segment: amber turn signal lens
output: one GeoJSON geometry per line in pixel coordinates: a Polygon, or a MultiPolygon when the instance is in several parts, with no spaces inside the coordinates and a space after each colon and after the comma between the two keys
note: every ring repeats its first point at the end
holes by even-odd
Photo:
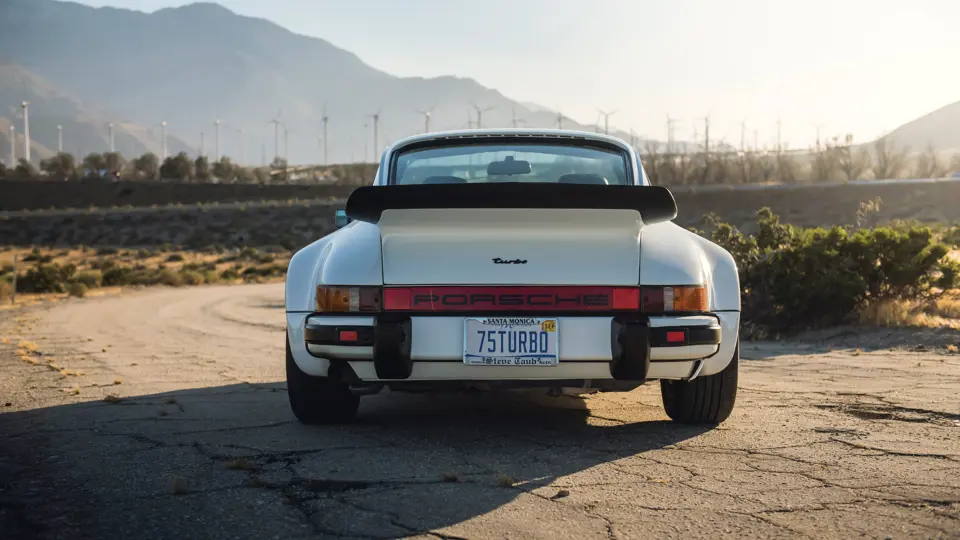
{"type": "Polygon", "coordinates": [[[664,292],[665,299],[664,303],[667,307],[672,303],[673,311],[678,312],[702,312],[707,311],[707,300],[706,289],[703,287],[686,287],[668,287],[664,292]],[[668,296],[673,296],[673,301],[668,303],[668,296]],[[672,295],[668,292],[672,289],[672,295]]]}
{"type": "Polygon", "coordinates": [[[643,287],[641,291],[641,311],[654,313],[671,312],[708,312],[708,301],[706,288],[702,286],[668,286],[664,287],[643,287]]]}
{"type": "Polygon", "coordinates": [[[316,311],[332,313],[343,312],[375,312],[380,311],[381,301],[381,291],[379,287],[334,287],[318,286],[316,293],[316,311]]]}

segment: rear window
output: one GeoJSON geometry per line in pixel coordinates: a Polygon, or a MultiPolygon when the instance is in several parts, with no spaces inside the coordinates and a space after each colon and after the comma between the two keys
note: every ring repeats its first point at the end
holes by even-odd
{"type": "Polygon", "coordinates": [[[427,184],[514,182],[535,183],[563,183],[622,185],[633,183],[628,173],[627,158],[624,152],[612,149],[557,143],[553,144],[493,143],[420,148],[402,152],[396,158],[390,183],[400,185],[427,184]]]}

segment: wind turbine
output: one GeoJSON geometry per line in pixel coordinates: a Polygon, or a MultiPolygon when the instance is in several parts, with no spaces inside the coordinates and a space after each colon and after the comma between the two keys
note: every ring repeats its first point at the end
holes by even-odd
{"type": "Polygon", "coordinates": [[[323,113],[321,119],[322,123],[323,151],[323,164],[325,167],[328,163],[328,128],[329,117],[327,113],[326,103],[323,106],[323,113]]]}
{"type": "Polygon", "coordinates": [[[598,111],[604,118],[604,133],[609,135],[609,117],[616,113],[616,110],[608,112],[598,109],[598,111]]]}
{"type": "Polygon", "coordinates": [[[525,124],[528,122],[525,120],[517,117],[515,108],[512,108],[511,111],[512,114],[511,119],[511,127],[516,128],[520,122],[525,124]]]}
{"type": "Polygon", "coordinates": [[[426,110],[417,110],[417,112],[424,115],[424,133],[430,133],[430,127],[431,115],[434,109],[436,108],[437,104],[435,104],[426,110]]]}
{"type": "Polygon", "coordinates": [[[58,135],[58,153],[62,153],[63,151],[63,129],[62,125],[57,125],[56,127],[58,135]]]}
{"type": "Polygon", "coordinates": [[[220,134],[221,120],[217,118],[214,123],[215,130],[214,145],[214,161],[220,161],[220,134]]]}
{"type": "Polygon", "coordinates": [[[484,112],[486,112],[496,109],[492,106],[482,109],[475,104],[471,103],[471,104],[477,113],[477,128],[482,130],[483,126],[482,121],[482,116],[484,112]]]}
{"type": "Polygon", "coordinates": [[[114,123],[110,122],[108,124],[109,144],[110,152],[114,154],[115,150],[114,123]]]}
{"type": "Polygon", "coordinates": [[[280,157],[279,142],[279,131],[282,124],[280,118],[282,115],[282,110],[278,108],[278,116],[268,122],[274,124],[274,137],[275,141],[274,148],[274,158],[280,157]]]}
{"type": "Polygon", "coordinates": [[[167,122],[162,120],[160,124],[161,128],[162,157],[161,162],[166,160],[168,156],[167,136],[166,132],[167,122]]]}
{"type": "Polygon", "coordinates": [[[373,159],[378,161],[379,149],[379,123],[382,107],[377,109],[377,113],[367,114],[368,117],[372,118],[373,122],[373,159]]]}
{"type": "Polygon", "coordinates": [[[23,110],[25,149],[24,156],[26,161],[30,163],[31,157],[31,146],[29,126],[29,108],[30,102],[22,101],[21,106],[23,110]]]}

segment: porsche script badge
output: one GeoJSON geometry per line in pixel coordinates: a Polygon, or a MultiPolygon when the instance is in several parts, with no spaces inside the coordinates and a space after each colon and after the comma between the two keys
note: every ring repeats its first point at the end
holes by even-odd
{"type": "Polygon", "coordinates": [[[495,264],[526,264],[527,260],[516,259],[512,260],[506,260],[499,258],[492,259],[495,264]]]}

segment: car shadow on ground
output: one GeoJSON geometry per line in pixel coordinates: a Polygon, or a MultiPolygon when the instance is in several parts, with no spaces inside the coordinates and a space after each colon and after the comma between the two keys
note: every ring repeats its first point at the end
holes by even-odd
{"type": "Polygon", "coordinates": [[[308,426],[297,423],[290,412],[284,383],[220,386],[52,407],[0,415],[0,432],[12,458],[4,497],[8,509],[16,505],[21,528],[34,528],[39,535],[56,515],[58,534],[73,530],[85,536],[112,536],[203,538],[210,535],[193,527],[193,519],[216,507],[218,519],[229,518],[232,537],[258,537],[257,531],[271,530],[270,536],[320,533],[353,536],[385,535],[392,537],[439,529],[490,514],[523,496],[538,505],[548,505],[580,484],[598,484],[593,467],[618,460],[618,472],[635,475],[637,483],[656,481],[663,471],[646,471],[651,461],[631,458],[699,436],[709,428],[677,425],[664,421],[660,411],[632,400],[622,411],[612,410],[607,415],[627,415],[641,421],[621,421],[590,410],[584,398],[521,394],[385,394],[364,398],[357,421],[346,425],[308,426]],[[252,522],[294,515],[267,529],[252,522]]]}

